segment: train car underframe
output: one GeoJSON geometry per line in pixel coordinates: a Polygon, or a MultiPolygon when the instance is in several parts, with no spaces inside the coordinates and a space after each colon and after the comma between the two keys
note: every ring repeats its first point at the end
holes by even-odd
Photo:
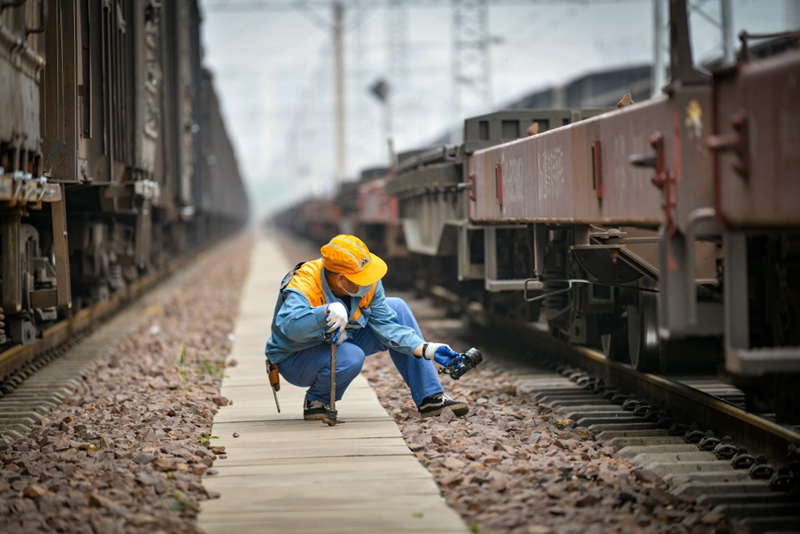
{"type": "Polygon", "coordinates": [[[145,271],[151,267],[152,233],[152,202],[158,188],[146,187],[154,182],[142,181],[142,185],[137,186],[138,182],[105,185],[77,185],[68,190],[68,205],[70,236],[70,258],[75,297],[74,308],[76,312],[94,303],[108,301],[114,293],[122,292],[145,271]]]}
{"type": "Polygon", "coordinates": [[[491,321],[493,317],[520,322],[538,322],[557,338],[603,351],[612,360],[627,362],[639,371],[664,373],[705,371],[717,372],[748,392],[753,409],[773,414],[782,422],[800,422],[800,413],[792,394],[800,384],[798,373],[770,372],[770,361],[779,369],[797,353],[800,318],[800,236],[796,233],[763,233],[694,237],[691,257],[695,282],[693,292],[664,293],[664,277],[659,274],[669,267],[670,255],[660,254],[667,236],[662,230],[650,228],[539,224],[515,225],[465,225],[459,231],[458,272],[462,282],[482,280],[483,286],[463,285],[461,292],[474,302],[479,302],[483,320],[491,321]],[[682,322],[683,332],[664,321],[664,309],[685,305],[684,298],[694,298],[695,319],[682,322]]]}
{"type": "Polygon", "coordinates": [[[757,410],[774,410],[777,420],[795,423],[800,422],[800,402],[796,393],[800,387],[800,282],[800,231],[733,232],[725,232],[724,240],[725,314],[725,370],[730,373],[730,380],[750,393],[748,400],[757,410]]]}
{"type": "MultiPolygon", "coordinates": [[[[485,242],[485,288],[490,295],[497,295],[510,290],[516,299],[537,305],[540,319],[547,322],[549,330],[557,337],[569,342],[604,350],[614,360],[628,360],[639,370],[662,371],[679,364],[686,345],[686,340],[668,342],[659,335],[658,230],[628,227],[606,228],[590,225],[561,225],[531,224],[515,226],[484,226],[482,230],[472,229],[473,233],[483,233],[485,242]]],[[[698,247],[702,273],[715,272],[715,243],[699,243],[698,247]]],[[[714,294],[704,286],[700,293],[704,301],[714,302],[714,294]]],[[[537,308],[521,310],[521,306],[515,306],[517,318],[537,312],[537,308]]],[[[721,360],[721,353],[712,351],[707,358],[709,365],[721,360]]],[[[471,264],[470,269],[477,275],[476,266],[471,264]]],[[[692,365],[697,365],[697,358],[692,358],[692,365]]],[[[699,343],[708,344],[704,336],[699,343]]]]}

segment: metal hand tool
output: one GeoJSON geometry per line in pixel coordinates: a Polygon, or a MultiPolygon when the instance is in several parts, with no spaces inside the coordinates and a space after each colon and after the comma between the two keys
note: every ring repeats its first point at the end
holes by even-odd
{"type": "Polygon", "coordinates": [[[470,348],[468,351],[447,362],[447,357],[441,358],[438,355],[433,357],[436,362],[443,366],[437,369],[439,374],[447,374],[453,379],[457,380],[467,372],[475,367],[483,361],[482,353],[477,348],[470,348]]]}
{"type": "Polygon", "coordinates": [[[329,426],[333,426],[337,424],[343,424],[343,421],[338,421],[337,418],[338,413],[335,406],[336,398],[336,361],[337,347],[336,342],[332,340],[330,345],[331,347],[331,361],[330,368],[331,370],[330,407],[327,412],[327,418],[323,419],[323,422],[329,426]]]}
{"type": "Polygon", "coordinates": [[[278,368],[277,364],[271,364],[267,359],[267,371],[269,379],[277,409],[278,413],[282,412],[280,411],[280,405],[278,400],[277,393],[280,389],[280,380],[279,375],[278,368]]]}

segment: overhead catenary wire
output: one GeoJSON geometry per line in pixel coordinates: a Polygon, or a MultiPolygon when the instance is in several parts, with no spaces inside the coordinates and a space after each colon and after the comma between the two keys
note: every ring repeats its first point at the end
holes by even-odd
{"type": "MultiPolygon", "coordinates": [[[[311,7],[321,8],[330,7],[332,0],[243,0],[238,2],[227,0],[214,0],[203,2],[203,10],[211,12],[226,12],[231,13],[238,12],[295,10],[299,8],[304,9],[311,7]]],[[[486,0],[493,6],[517,7],[527,5],[550,6],[573,4],[585,5],[612,4],[637,4],[650,3],[651,0],[486,0]]],[[[451,0],[408,0],[408,6],[418,8],[434,8],[449,7],[451,0]]],[[[384,7],[393,0],[373,0],[373,5],[384,7]]]]}

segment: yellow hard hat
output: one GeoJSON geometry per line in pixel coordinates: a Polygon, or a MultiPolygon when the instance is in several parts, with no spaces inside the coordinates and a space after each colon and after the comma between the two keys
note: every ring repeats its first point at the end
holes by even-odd
{"type": "Polygon", "coordinates": [[[379,257],[369,252],[368,247],[358,238],[352,235],[340,234],[335,237],[327,244],[321,248],[324,268],[330,272],[343,274],[350,281],[360,286],[369,286],[375,283],[385,275],[388,269],[386,263],[379,257]]]}

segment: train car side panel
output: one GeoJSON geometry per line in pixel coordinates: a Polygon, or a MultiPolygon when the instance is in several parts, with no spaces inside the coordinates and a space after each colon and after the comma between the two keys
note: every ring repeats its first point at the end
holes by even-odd
{"type": "Polygon", "coordinates": [[[725,224],[737,228],[774,228],[800,225],[800,210],[797,205],[800,194],[800,86],[800,51],[761,61],[753,64],[745,63],[717,77],[718,87],[715,93],[718,122],[711,145],[720,151],[719,158],[717,210],[725,224]]]}
{"type": "MultiPolygon", "coordinates": [[[[617,224],[635,224],[657,227],[664,218],[661,191],[652,183],[653,171],[633,166],[628,159],[638,154],[645,157],[654,153],[649,141],[656,132],[655,124],[664,124],[664,119],[670,116],[670,107],[665,99],[658,99],[593,118],[510,143],[475,152],[470,163],[475,199],[470,204],[470,218],[477,222],[570,222],[617,224]]],[[[681,148],[671,138],[667,143],[667,150],[673,152],[681,148]]]]}
{"type": "Polygon", "coordinates": [[[633,166],[630,161],[630,157],[637,154],[648,155],[654,151],[649,142],[658,127],[663,124],[668,114],[669,104],[665,98],[656,98],[606,115],[599,119],[600,161],[602,181],[602,209],[603,217],[610,220],[622,220],[632,222],[640,222],[656,226],[663,220],[662,200],[661,193],[651,182],[654,171],[633,166]]]}

